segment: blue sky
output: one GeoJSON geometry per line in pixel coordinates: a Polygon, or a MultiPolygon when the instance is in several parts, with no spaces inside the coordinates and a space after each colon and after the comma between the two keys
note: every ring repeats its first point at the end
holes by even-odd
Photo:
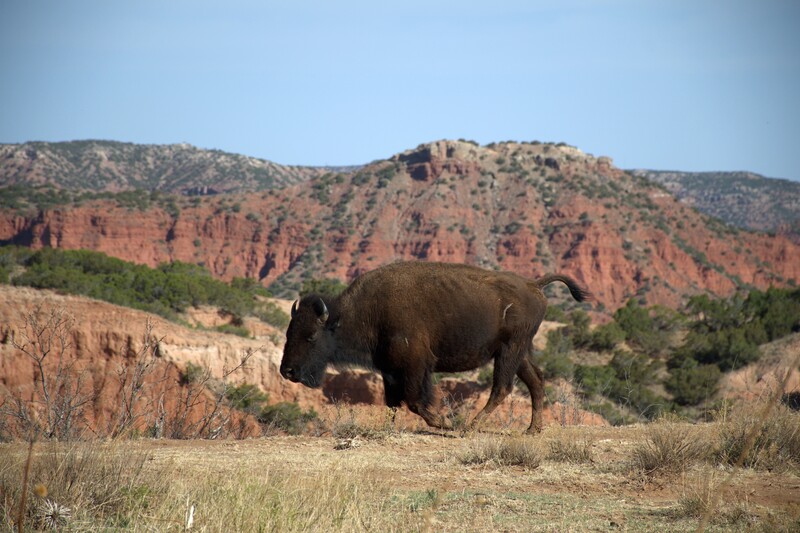
{"type": "Polygon", "coordinates": [[[594,155],[610,155],[620,167],[687,170],[751,170],[768,176],[800,179],[800,1],[649,1],[645,0],[455,1],[214,1],[2,0],[0,10],[0,143],[101,139],[160,144],[185,142],[290,164],[335,165],[368,163],[432,140],[464,138],[484,143],[508,140],[566,142],[594,155]]]}

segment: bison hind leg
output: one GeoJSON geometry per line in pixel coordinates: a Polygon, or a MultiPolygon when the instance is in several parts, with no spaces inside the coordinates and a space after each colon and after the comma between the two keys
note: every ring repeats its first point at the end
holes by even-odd
{"type": "Polygon", "coordinates": [[[480,411],[469,425],[469,429],[478,429],[485,420],[505,399],[512,392],[514,375],[519,367],[522,356],[522,350],[515,344],[503,346],[495,358],[492,389],[488,400],[484,408],[480,411]]]}
{"type": "Polygon", "coordinates": [[[525,357],[523,359],[517,372],[517,376],[524,382],[529,389],[532,403],[532,416],[530,425],[527,432],[532,434],[541,432],[543,425],[542,417],[544,392],[544,379],[541,370],[525,357]]]}

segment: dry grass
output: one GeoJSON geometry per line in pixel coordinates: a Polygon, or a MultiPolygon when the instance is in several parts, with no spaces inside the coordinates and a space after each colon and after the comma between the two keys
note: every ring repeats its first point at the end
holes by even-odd
{"type": "MultiPolygon", "coordinates": [[[[49,518],[55,518],[61,529],[77,531],[146,527],[161,531],[182,530],[186,527],[189,509],[193,508],[193,526],[203,531],[274,531],[393,530],[386,507],[391,501],[387,486],[371,466],[354,467],[343,462],[321,472],[299,475],[276,464],[262,470],[254,470],[240,464],[220,475],[212,465],[165,462],[154,468],[143,468],[153,457],[147,450],[154,441],[143,441],[141,446],[128,442],[117,445],[44,443],[34,455],[31,476],[33,486],[24,515],[24,523],[41,529],[49,518]]],[[[22,494],[13,487],[20,487],[25,455],[21,450],[0,460],[0,485],[6,498],[0,513],[0,530],[10,530],[15,526],[16,508],[22,494]]]]}
{"type": "Polygon", "coordinates": [[[632,458],[634,466],[649,475],[656,474],[672,474],[684,472],[692,465],[705,459],[709,456],[710,450],[708,435],[701,427],[678,421],[670,417],[666,417],[647,425],[644,433],[644,437],[634,449],[632,458]]]}
{"type": "MultiPolygon", "coordinates": [[[[131,495],[135,494],[146,480],[142,470],[149,456],[143,451],[127,450],[121,454],[114,444],[74,442],[67,443],[49,442],[36,443],[31,458],[29,481],[27,488],[21,477],[28,454],[20,450],[9,453],[0,464],[0,484],[6,497],[0,510],[0,523],[9,525],[17,518],[20,502],[24,504],[23,519],[33,523],[41,522],[43,510],[68,508],[71,522],[80,523],[89,515],[93,518],[89,521],[115,522],[116,518],[127,516],[131,510],[131,495]],[[23,488],[27,489],[23,499],[23,488]]],[[[148,480],[148,491],[158,490],[157,480],[148,480]]]]}
{"type": "Polygon", "coordinates": [[[541,444],[531,436],[504,436],[477,434],[470,438],[465,448],[459,455],[460,462],[465,465],[478,464],[486,464],[500,466],[521,466],[527,469],[536,469],[540,464],[544,455],[541,450],[541,444]]]}
{"type": "Polygon", "coordinates": [[[763,470],[788,470],[800,474],[800,412],[792,411],[784,405],[776,405],[768,417],[764,419],[762,406],[757,403],[740,403],[730,410],[720,414],[718,422],[720,429],[720,442],[715,456],[721,463],[736,464],[738,460],[745,467],[763,470]],[[753,443],[748,448],[747,437],[753,434],[753,443]]]}
{"type": "Polygon", "coordinates": [[[548,450],[546,458],[551,461],[573,463],[591,463],[594,457],[593,452],[594,440],[585,432],[577,431],[572,428],[555,428],[545,434],[548,450]]]}
{"type": "MultiPolygon", "coordinates": [[[[135,530],[140,531],[184,531],[192,509],[192,531],[472,531],[693,530],[711,510],[710,530],[795,531],[800,525],[800,480],[795,471],[737,470],[725,464],[711,463],[691,445],[693,439],[707,451],[720,450],[721,437],[735,418],[732,413],[716,423],[697,426],[666,419],[646,426],[546,428],[542,435],[494,434],[396,430],[381,416],[360,416],[357,408],[332,414],[323,436],[276,436],[245,441],[180,441],[148,440],[83,443],[38,442],[34,447],[24,524],[26,530],[45,527],[46,500],[69,509],[69,514],[54,516],[63,531],[135,530]],[[359,446],[337,447],[341,439],[359,439],[359,446]],[[636,456],[640,466],[629,468],[636,456]]],[[[20,498],[27,443],[0,444],[0,530],[13,530],[20,498]]],[[[778,426],[796,420],[779,417],[778,426]]]]}

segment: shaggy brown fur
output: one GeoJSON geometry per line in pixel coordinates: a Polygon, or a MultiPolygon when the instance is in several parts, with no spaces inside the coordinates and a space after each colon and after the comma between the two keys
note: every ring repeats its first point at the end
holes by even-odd
{"type": "Polygon", "coordinates": [[[383,375],[386,405],[397,408],[403,402],[432,427],[451,428],[450,420],[433,411],[431,373],[436,372],[455,372],[475,369],[494,359],[493,386],[488,402],[471,424],[477,424],[494,410],[512,390],[514,375],[518,376],[530,390],[532,401],[532,419],[528,432],[541,431],[544,389],[542,372],[531,362],[532,341],[545,314],[547,303],[541,288],[555,281],[564,282],[577,302],[585,300],[591,295],[566,276],[550,274],[532,282],[513,273],[490,271],[466,265],[401,261],[361,275],[337,298],[327,298],[315,294],[306,296],[293,307],[281,368],[283,377],[313,387],[321,386],[327,364],[348,363],[374,368],[383,375]]]}

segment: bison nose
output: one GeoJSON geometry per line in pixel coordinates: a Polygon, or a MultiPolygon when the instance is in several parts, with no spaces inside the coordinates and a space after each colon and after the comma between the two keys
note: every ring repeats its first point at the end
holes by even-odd
{"type": "Polygon", "coordinates": [[[291,368],[286,368],[282,369],[281,372],[282,376],[287,379],[293,380],[294,376],[294,370],[291,368]]]}

